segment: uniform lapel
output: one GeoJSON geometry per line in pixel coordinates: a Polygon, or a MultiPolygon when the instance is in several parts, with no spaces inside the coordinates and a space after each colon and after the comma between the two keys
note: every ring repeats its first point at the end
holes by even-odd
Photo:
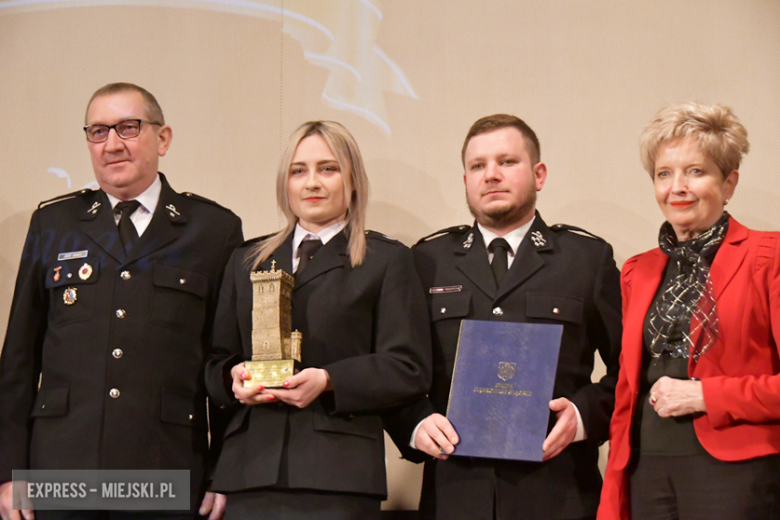
{"type": "Polygon", "coordinates": [[[171,188],[164,176],[160,174],[162,186],[159,200],[152,218],[147,228],[139,238],[125,259],[123,263],[127,264],[138,259],[149,255],[163,248],[178,238],[184,233],[187,223],[187,216],[179,203],[181,196],[171,188]]]}
{"type": "Polygon", "coordinates": [[[554,239],[553,234],[544,222],[537,212],[534,222],[526,235],[521,242],[511,267],[501,281],[496,294],[496,300],[512,291],[544,266],[545,262],[540,254],[551,252],[554,247],[554,239]]]}
{"type": "Polygon", "coordinates": [[[454,249],[455,254],[461,257],[456,263],[457,268],[491,299],[495,296],[497,287],[494,276],[489,263],[487,252],[482,236],[475,223],[471,230],[466,233],[464,241],[457,243],[454,249]]]}
{"type": "Polygon", "coordinates": [[[657,249],[640,256],[635,266],[631,279],[631,295],[624,316],[623,359],[628,375],[629,385],[634,389],[640,377],[643,346],[644,342],[643,337],[645,319],[662,279],[669,257],[657,249]]]}
{"type": "Polygon", "coordinates": [[[93,197],[84,197],[85,205],[80,211],[79,217],[82,221],[82,229],[92,240],[119,263],[123,263],[125,255],[124,249],[120,239],[117,226],[109,200],[103,191],[95,191],[93,197]]]}
{"type": "Polygon", "coordinates": [[[274,266],[276,270],[282,270],[292,276],[293,275],[292,260],[292,242],[294,233],[290,233],[285,240],[271,255],[262,265],[262,269],[267,270],[271,270],[272,262],[276,262],[274,266]]]}
{"type": "Polygon", "coordinates": [[[742,242],[748,238],[748,230],[732,218],[730,218],[728,232],[715,257],[710,269],[710,278],[713,286],[714,296],[716,300],[720,297],[723,292],[741,266],[747,254],[748,247],[743,247],[742,242]]]}
{"type": "Polygon", "coordinates": [[[343,267],[348,257],[347,252],[348,241],[346,235],[345,230],[344,229],[319,249],[319,250],[311,259],[307,265],[305,270],[301,271],[296,277],[294,290],[296,290],[310,281],[324,273],[333,269],[343,267]]]}

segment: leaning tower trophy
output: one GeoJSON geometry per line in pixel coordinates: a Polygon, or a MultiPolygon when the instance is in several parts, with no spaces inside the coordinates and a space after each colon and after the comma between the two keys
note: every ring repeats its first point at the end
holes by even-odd
{"type": "Polygon", "coordinates": [[[252,360],[244,363],[246,368],[252,378],[244,381],[244,387],[257,386],[261,385],[270,388],[282,387],[282,383],[291,376],[300,364],[302,335],[299,331],[291,332],[291,295],[294,284],[294,278],[284,271],[275,269],[275,261],[273,261],[271,270],[251,272],[250,277],[253,284],[252,339],[252,360]]]}

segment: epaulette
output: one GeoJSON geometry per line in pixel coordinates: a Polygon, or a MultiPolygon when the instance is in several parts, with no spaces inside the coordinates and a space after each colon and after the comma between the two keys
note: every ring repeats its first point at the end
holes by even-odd
{"type": "Polygon", "coordinates": [[[185,197],[212,205],[232,213],[232,211],[226,208],[215,201],[206,198],[191,192],[182,192],[181,195],[185,196],[185,197]]]}
{"type": "Polygon", "coordinates": [[[418,240],[417,244],[419,244],[438,237],[451,233],[463,233],[472,228],[471,226],[465,225],[460,225],[443,229],[435,232],[418,240]]]}
{"type": "Polygon", "coordinates": [[[83,194],[91,193],[93,190],[85,188],[74,192],[56,197],[39,203],[38,208],[39,209],[51,204],[71,199],[83,194]]]}
{"type": "Polygon", "coordinates": [[[559,223],[551,226],[550,228],[555,231],[559,231],[563,230],[568,231],[586,237],[602,241],[606,241],[604,239],[588,231],[581,228],[565,224],[559,223]]]}
{"type": "Polygon", "coordinates": [[[398,240],[381,233],[376,231],[370,230],[366,230],[365,233],[368,237],[369,236],[387,241],[393,243],[399,243],[399,241],[398,240]]]}

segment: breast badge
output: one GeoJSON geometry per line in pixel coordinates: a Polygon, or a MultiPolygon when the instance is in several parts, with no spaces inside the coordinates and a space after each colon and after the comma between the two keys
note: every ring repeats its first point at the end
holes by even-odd
{"type": "Polygon", "coordinates": [[[93,270],[92,266],[87,263],[85,263],[79,270],[79,277],[80,279],[85,281],[89,279],[93,271],[93,270]]]}
{"type": "Polygon", "coordinates": [[[473,243],[474,239],[474,234],[473,232],[468,235],[467,239],[463,242],[463,248],[466,249],[470,249],[473,243]]]}
{"type": "Polygon", "coordinates": [[[546,245],[546,241],[542,234],[538,231],[535,231],[531,233],[531,239],[535,246],[538,247],[542,247],[546,245]]]}
{"type": "Polygon", "coordinates": [[[165,209],[169,218],[173,222],[181,222],[185,219],[182,215],[173,204],[169,204],[165,206],[165,209]]]}
{"type": "Polygon", "coordinates": [[[63,301],[65,305],[72,305],[76,302],[77,298],[77,288],[69,287],[64,290],[63,296],[63,301]]]}
{"type": "Polygon", "coordinates": [[[60,271],[62,268],[63,267],[59,266],[53,269],[54,271],[53,280],[54,282],[58,282],[60,278],[60,271]]]}

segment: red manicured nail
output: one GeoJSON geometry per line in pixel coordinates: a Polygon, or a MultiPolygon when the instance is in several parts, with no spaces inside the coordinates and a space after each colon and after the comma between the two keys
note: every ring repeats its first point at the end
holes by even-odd
{"type": "Polygon", "coordinates": [[[288,381],[284,381],[283,383],[283,387],[287,388],[289,386],[289,382],[288,381]]]}
{"type": "Polygon", "coordinates": [[[269,401],[273,401],[275,400],[275,396],[271,395],[268,398],[269,401]]]}
{"type": "Polygon", "coordinates": [[[263,391],[265,387],[261,385],[257,387],[256,386],[256,391],[259,393],[263,391]]]}
{"type": "Polygon", "coordinates": [[[245,380],[246,378],[247,380],[247,372],[243,371],[245,372],[241,372],[240,377],[245,380]]]}

